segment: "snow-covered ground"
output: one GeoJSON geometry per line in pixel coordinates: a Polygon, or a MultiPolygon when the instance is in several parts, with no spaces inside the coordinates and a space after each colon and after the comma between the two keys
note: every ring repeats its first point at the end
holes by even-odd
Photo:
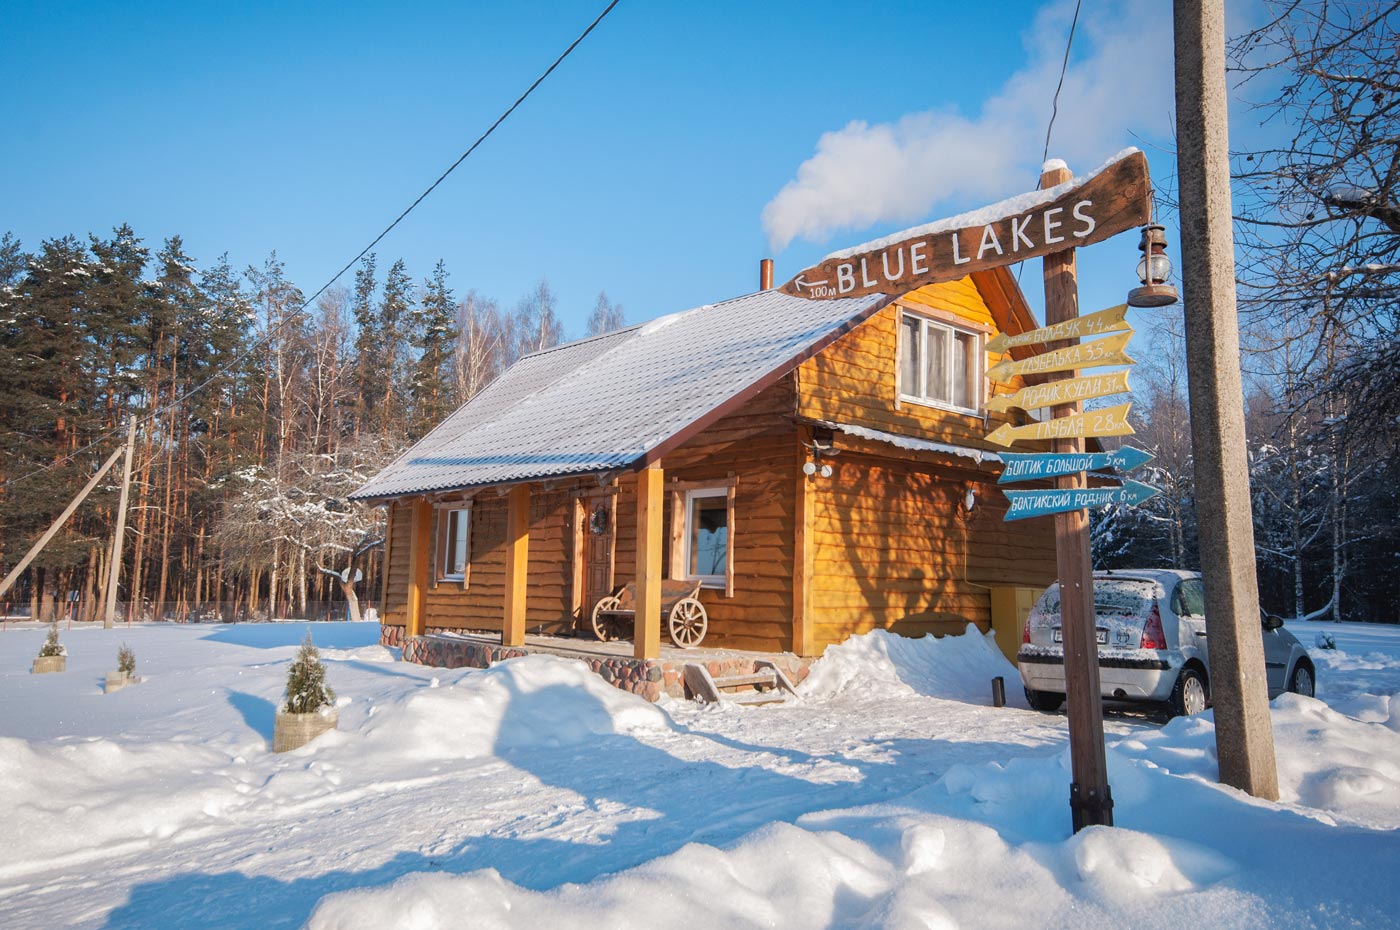
{"type": "Polygon", "coordinates": [[[1320,701],[1285,695],[1272,706],[1283,801],[1261,803],[1216,784],[1211,716],[1160,725],[1138,715],[1109,715],[1109,756],[1118,827],[1070,835],[1065,717],[990,706],[990,677],[1001,674],[1019,699],[1015,672],[981,636],[915,641],[868,635],[828,654],[808,681],[802,704],[752,709],[641,702],[562,659],[535,656],[482,671],[426,669],[396,661],[372,625],[311,624],[341,706],[340,729],[289,755],[269,754],[273,715],[303,624],[65,630],[69,671],[45,676],[27,673],[44,635],[36,626],[0,633],[0,781],[6,801],[0,867],[0,928],[311,928],[826,927],[964,928],[1053,927],[1398,927],[1400,916],[1400,627],[1304,623],[1295,631],[1311,649],[1316,632],[1331,632],[1339,649],[1317,651],[1320,701]],[[101,683],[123,641],[134,647],[143,684],[105,695],[101,683]]]}

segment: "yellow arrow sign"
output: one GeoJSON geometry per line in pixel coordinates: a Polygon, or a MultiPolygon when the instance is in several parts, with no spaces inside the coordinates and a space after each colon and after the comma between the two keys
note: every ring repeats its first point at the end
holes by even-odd
{"type": "Polygon", "coordinates": [[[1064,339],[1093,337],[1130,328],[1124,317],[1129,305],[1122,304],[1114,307],[1013,336],[1003,333],[986,342],[987,352],[1000,353],[1011,347],[1047,343],[1064,339]]]}
{"type": "Polygon", "coordinates": [[[1044,440],[1081,437],[1098,437],[1131,435],[1136,431],[1126,422],[1131,403],[1126,404],[1017,427],[1005,423],[986,437],[988,441],[1004,447],[1010,447],[1015,441],[1030,440],[1044,440]]]}
{"type": "Polygon", "coordinates": [[[998,395],[989,399],[986,404],[988,411],[1003,412],[1013,407],[1029,410],[1071,403],[1130,391],[1128,382],[1129,370],[1125,370],[1109,372],[1029,386],[1010,394],[998,395]]]}
{"type": "Polygon", "coordinates": [[[1130,331],[1094,341],[1054,350],[1021,361],[1004,361],[987,370],[987,377],[995,381],[1004,382],[1013,376],[1031,373],[1042,373],[1112,365],[1135,364],[1134,360],[1123,353],[1134,331],[1130,331]]]}

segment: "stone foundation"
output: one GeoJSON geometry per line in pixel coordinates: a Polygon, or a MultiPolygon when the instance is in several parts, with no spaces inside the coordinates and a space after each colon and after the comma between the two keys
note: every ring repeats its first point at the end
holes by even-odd
{"type": "Polygon", "coordinates": [[[403,643],[403,660],[423,665],[446,668],[486,668],[493,663],[530,654],[553,654],[582,661],[607,683],[655,702],[663,693],[676,698],[687,698],[681,672],[685,664],[703,664],[713,678],[753,673],[757,659],[773,661],[794,684],[805,678],[813,661],[790,654],[745,653],[698,650],[693,655],[674,655],[642,660],[627,656],[608,655],[532,644],[521,647],[509,647],[450,636],[412,637],[403,642],[403,627],[386,628],[380,640],[390,646],[395,635],[403,643]]]}

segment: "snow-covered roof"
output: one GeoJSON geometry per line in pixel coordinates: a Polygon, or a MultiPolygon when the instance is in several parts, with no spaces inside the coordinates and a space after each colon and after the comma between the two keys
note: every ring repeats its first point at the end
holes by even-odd
{"type": "Polygon", "coordinates": [[[671,315],[627,329],[550,349],[525,357],[351,496],[357,499],[377,499],[571,475],[603,472],[636,465],[665,442],[708,424],[731,399],[789,371],[802,360],[892,300],[882,295],[817,302],[769,290],[671,315]]]}
{"type": "Polygon", "coordinates": [[[890,433],[862,426],[831,421],[822,421],[821,425],[859,438],[886,443],[909,450],[916,451],[932,452],[969,458],[978,463],[999,463],[1003,461],[998,453],[978,448],[923,439],[890,433]]]}

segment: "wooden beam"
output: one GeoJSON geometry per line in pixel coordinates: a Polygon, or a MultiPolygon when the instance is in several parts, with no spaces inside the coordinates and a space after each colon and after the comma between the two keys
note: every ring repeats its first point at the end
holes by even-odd
{"type": "Polygon", "coordinates": [[[20,575],[58,532],[73,513],[122,454],[125,447],[119,447],[106,461],[92,477],[87,484],[70,503],[20,561],[0,583],[0,595],[9,590],[20,575]]]}
{"type": "MultiPolygon", "coordinates": [[[[814,540],[812,532],[812,519],[814,503],[814,482],[801,470],[800,464],[797,469],[796,508],[793,574],[793,610],[792,651],[801,656],[815,655],[815,644],[812,597],[812,579],[814,564],[814,540]]],[[[797,461],[801,463],[806,457],[799,455],[797,461]]]]}
{"type": "Polygon", "coordinates": [[[416,497],[411,503],[411,528],[407,601],[406,637],[424,635],[426,623],[426,602],[431,565],[433,505],[426,497],[416,497]]]}
{"type": "Polygon", "coordinates": [[[663,470],[653,465],[637,472],[637,535],[636,612],[634,626],[634,656],[639,659],[659,658],[662,572],[663,470]]]}
{"type": "Polygon", "coordinates": [[[391,577],[391,561],[394,524],[397,506],[392,500],[387,503],[385,521],[385,538],[382,552],[383,564],[381,568],[380,617],[381,625],[389,623],[389,588],[391,577]]]}
{"type": "MultiPolygon", "coordinates": [[[[1108,778],[1103,731],[1101,687],[1097,651],[1088,511],[1081,509],[1054,515],[1058,577],[1060,588],[1067,709],[1072,776],[1071,793],[1072,824],[1075,832],[1089,825],[1113,825],[1111,793],[1108,778]]],[[[1046,325],[1065,322],[1078,316],[1077,266],[1074,249],[1066,249],[1043,257],[1046,325]]],[[[1041,188],[1050,188],[1073,178],[1067,168],[1058,166],[1042,173],[1041,188]]],[[[1051,449],[1058,453],[1083,453],[1085,444],[1081,438],[1054,439],[1051,449]]],[[[1087,486],[1085,472],[1055,478],[1056,489],[1072,491],[1087,486]]],[[[1052,407],[1052,416],[1059,418],[1081,413],[1082,405],[1076,402],[1052,407]]],[[[1077,370],[1048,375],[1050,382],[1075,377],[1077,370]]],[[[1050,350],[1079,344],[1078,338],[1048,344],[1050,350]]]]}
{"type": "Polygon", "coordinates": [[[530,486],[524,482],[511,487],[508,493],[506,555],[506,580],[501,643],[506,646],[522,646],[525,641],[530,505],[530,486]]]}
{"type": "Polygon", "coordinates": [[[585,620],[586,605],[584,604],[585,548],[586,534],[588,534],[589,510],[584,497],[575,495],[573,499],[572,516],[573,528],[572,532],[571,599],[571,614],[577,620],[585,620]]]}

